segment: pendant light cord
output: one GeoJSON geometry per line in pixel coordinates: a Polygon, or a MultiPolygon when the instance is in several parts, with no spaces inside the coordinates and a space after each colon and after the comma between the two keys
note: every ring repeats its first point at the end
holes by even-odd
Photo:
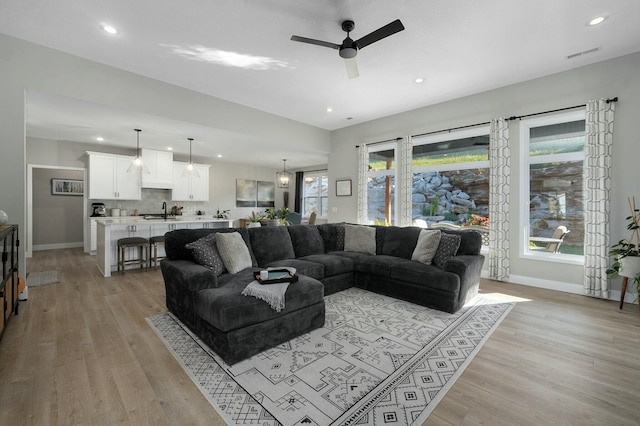
{"type": "Polygon", "coordinates": [[[192,142],[194,139],[192,138],[188,138],[190,144],[189,161],[190,164],[194,164],[192,162],[192,142]]]}

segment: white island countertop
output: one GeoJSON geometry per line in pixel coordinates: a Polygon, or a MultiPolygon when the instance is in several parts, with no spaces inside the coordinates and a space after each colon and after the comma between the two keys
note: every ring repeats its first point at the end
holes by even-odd
{"type": "MultiPolygon", "coordinates": [[[[128,237],[139,237],[148,238],[158,235],[162,235],[174,229],[197,228],[229,228],[233,227],[233,221],[228,219],[218,219],[205,216],[170,216],[165,219],[161,217],[154,217],[148,220],[141,216],[128,216],[126,217],[103,217],[95,219],[97,235],[96,259],[98,268],[105,277],[111,276],[112,271],[117,270],[117,257],[118,253],[117,244],[117,239],[128,237]]],[[[164,256],[164,247],[159,247],[159,256],[164,256]]]]}

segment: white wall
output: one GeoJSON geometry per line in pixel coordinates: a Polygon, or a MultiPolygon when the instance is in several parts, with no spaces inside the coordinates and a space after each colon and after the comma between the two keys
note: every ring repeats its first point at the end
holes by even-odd
{"type": "MultiPolygon", "coordinates": [[[[89,61],[0,34],[0,146],[2,150],[0,161],[0,208],[8,213],[10,222],[20,225],[20,237],[24,239],[26,183],[25,124],[25,90],[31,89],[98,103],[122,109],[141,112],[183,121],[215,127],[227,131],[244,134],[264,141],[266,147],[284,149],[294,146],[302,141],[321,152],[329,151],[330,135],[327,131],[260,111],[89,61]]],[[[23,275],[25,262],[21,262],[21,267],[23,275]]]]}
{"type": "MultiPolygon", "coordinates": [[[[627,196],[640,196],[635,173],[640,153],[640,77],[640,53],[631,55],[530,81],[391,116],[332,132],[332,147],[329,159],[329,173],[331,185],[339,178],[357,179],[357,154],[354,145],[489,121],[491,118],[515,116],[583,104],[589,99],[619,97],[616,107],[612,176],[613,184],[611,219],[611,240],[616,241],[627,237],[624,219],[628,215],[627,196]]],[[[567,291],[580,291],[583,278],[583,266],[560,264],[520,259],[518,255],[519,219],[519,146],[518,122],[513,120],[510,124],[510,137],[512,148],[512,169],[510,210],[511,270],[512,280],[544,286],[559,287],[567,291]]],[[[356,221],[357,197],[337,197],[332,191],[329,205],[339,210],[328,217],[330,221],[356,221]]],[[[621,284],[617,280],[612,287],[619,289],[621,284]]]]}

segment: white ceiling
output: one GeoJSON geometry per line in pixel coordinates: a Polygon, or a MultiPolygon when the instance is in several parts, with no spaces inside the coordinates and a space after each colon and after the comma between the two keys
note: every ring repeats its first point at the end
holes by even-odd
{"type": "MultiPolygon", "coordinates": [[[[329,130],[425,106],[640,51],[639,0],[482,0],[369,0],[187,0],[180,2],[165,0],[46,0],[0,0],[0,31],[8,35],[247,106],[329,130]],[[348,80],[344,64],[336,50],[290,41],[292,34],[341,44],[345,36],[339,25],[345,19],[354,19],[356,26],[351,38],[357,39],[399,17],[407,29],[363,49],[357,55],[360,77],[348,80]],[[239,56],[255,60],[258,65],[245,68],[221,64],[220,59],[239,56]],[[108,35],[99,28],[101,23],[109,23],[120,31],[116,36],[108,35]],[[586,25],[591,18],[602,15],[609,19],[595,28],[586,25]],[[569,60],[567,56],[595,48],[599,50],[569,60]],[[413,82],[418,77],[425,79],[421,85],[413,82]]],[[[134,138],[131,128],[145,125],[141,139],[153,133],[163,145],[162,135],[169,134],[173,140],[196,132],[214,137],[223,137],[239,145],[256,143],[215,129],[148,116],[142,116],[41,93],[29,93],[27,136],[86,142],[89,130],[104,134],[112,127],[114,135],[129,142],[134,138]]],[[[309,164],[326,162],[326,155],[310,152],[309,164]]],[[[177,152],[185,152],[186,143],[177,152]]]]}

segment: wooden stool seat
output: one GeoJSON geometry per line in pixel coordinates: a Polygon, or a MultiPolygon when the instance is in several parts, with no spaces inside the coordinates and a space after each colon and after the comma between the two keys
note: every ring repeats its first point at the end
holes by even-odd
{"type": "Polygon", "coordinates": [[[140,237],[129,237],[123,238],[117,240],[118,252],[118,271],[122,270],[124,272],[127,265],[139,264],[141,268],[145,267],[147,264],[149,239],[140,237]],[[138,248],[138,258],[126,259],[126,248],[138,248]]]}
{"type": "Polygon", "coordinates": [[[164,258],[164,256],[158,256],[158,245],[164,245],[165,239],[164,235],[159,236],[154,236],[149,239],[149,250],[150,248],[149,255],[150,253],[149,262],[149,267],[151,267],[153,262],[154,268],[157,268],[159,260],[164,258]],[[151,255],[151,250],[153,250],[153,255],[151,255]]]}

